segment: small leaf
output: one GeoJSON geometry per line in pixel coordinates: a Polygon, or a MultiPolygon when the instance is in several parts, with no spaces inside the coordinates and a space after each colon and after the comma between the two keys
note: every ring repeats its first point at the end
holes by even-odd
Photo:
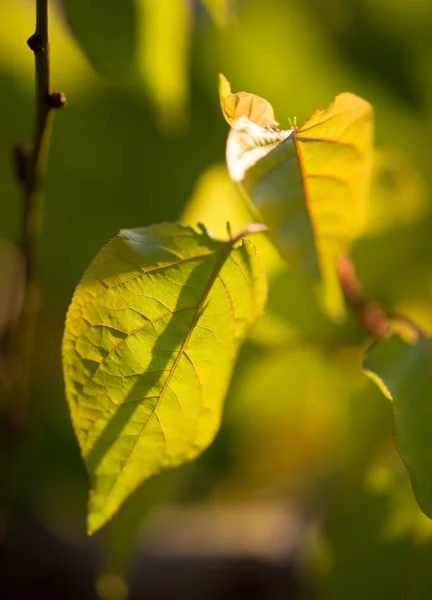
{"type": "Polygon", "coordinates": [[[369,189],[372,153],[373,111],[369,103],[351,93],[342,93],[326,109],[317,111],[301,128],[293,127],[287,130],[272,126],[262,127],[246,116],[242,116],[233,122],[228,138],[226,155],[229,173],[233,180],[241,183],[248,197],[259,213],[262,220],[269,226],[273,241],[290,264],[297,268],[319,286],[327,310],[334,317],[340,317],[343,312],[343,299],[337,272],[337,260],[340,254],[347,252],[351,243],[364,229],[366,200],[369,189]]]}
{"type": "Polygon", "coordinates": [[[233,241],[217,241],[208,235],[178,224],[163,224],[140,229],[124,230],[107,245],[93,261],[75,293],[67,317],[63,346],[63,358],[67,397],[75,430],[91,481],[89,529],[92,533],[106,522],[143,480],[160,471],[193,459],[211,443],[218,429],[224,400],[240,343],[246,335],[249,326],[262,311],[265,299],[265,279],[254,245],[245,239],[240,247],[233,247],[233,241]]]}
{"type": "Polygon", "coordinates": [[[232,126],[235,121],[242,117],[246,117],[255,124],[264,127],[276,125],[273,108],[268,101],[256,95],[245,92],[232,93],[230,84],[224,75],[219,73],[219,92],[221,108],[226,121],[232,126]]]}
{"type": "Polygon", "coordinates": [[[364,366],[367,373],[387,397],[393,401],[395,438],[399,453],[407,469],[417,501],[421,509],[428,517],[432,518],[432,368],[432,343],[430,339],[420,339],[415,342],[407,342],[396,334],[374,345],[365,357],[364,366]]]}

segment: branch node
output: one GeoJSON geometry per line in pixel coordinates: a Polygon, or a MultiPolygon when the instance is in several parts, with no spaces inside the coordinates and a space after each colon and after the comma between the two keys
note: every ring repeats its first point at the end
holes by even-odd
{"type": "Polygon", "coordinates": [[[32,51],[36,53],[43,52],[45,49],[45,47],[42,39],[41,36],[35,33],[27,40],[27,44],[32,51]]]}
{"type": "Polygon", "coordinates": [[[47,96],[47,102],[50,107],[51,108],[56,109],[61,108],[67,105],[67,100],[66,95],[62,92],[53,92],[47,96]]]}

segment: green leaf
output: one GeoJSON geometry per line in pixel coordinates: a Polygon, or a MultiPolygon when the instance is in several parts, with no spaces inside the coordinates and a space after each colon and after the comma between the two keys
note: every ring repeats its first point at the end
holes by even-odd
{"type": "Polygon", "coordinates": [[[240,247],[234,247],[235,240],[223,241],[212,239],[206,232],[176,224],[163,224],[140,229],[124,230],[107,245],[93,261],[75,293],[67,317],[63,346],[63,358],[67,397],[75,430],[91,481],[89,516],[89,531],[93,532],[104,524],[143,480],[160,471],[193,459],[211,443],[218,429],[224,400],[239,347],[250,325],[262,311],[265,300],[265,277],[253,243],[245,239],[240,247]]]}
{"type": "Polygon", "coordinates": [[[368,353],[364,362],[365,371],[377,384],[383,393],[393,402],[395,438],[399,453],[408,471],[416,498],[421,509],[428,517],[432,518],[432,371],[432,343],[430,339],[420,339],[415,342],[405,341],[396,334],[376,344],[368,353]]]}
{"type": "MultiPolygon", "coordinates": [[[[260,217],[270,228],[272,239],[288,262],[308,276],[319,290],[328,311],[334,318],[343,315],[343,299],[337,272],[337,260],[340,254],[347,252],[352,241],[364,231],[366,200],[369,189],[372,153],[373,111],[370,103],[350,93],[344,93],[337,96],[333,103],[323,110],[319,110],[299,128],[294,126],[287,130],[274,126],[259,126],[249,118],[248,109],[236,113],[237,119],[232,124],[227,143],[227,163],[231,178],[241,184],[260,217]]],[[[227,112],[222,98],[222,111],[227,112]]]]}
{"type": "Polygon", "coordinates": [[[138,47],[138,38],[137,15],[135,0],[108,1],[104,0],[79,1],[74,0],[64,0],[65,15],[72,31],[84,52],[97,71],[103,75],[120,81],[131,74],[138,47]]]}

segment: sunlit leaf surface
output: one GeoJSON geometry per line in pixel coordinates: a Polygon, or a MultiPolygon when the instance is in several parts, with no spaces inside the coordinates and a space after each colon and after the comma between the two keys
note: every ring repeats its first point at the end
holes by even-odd
{"type": "Polygon", "coordinates": [[[395,438],[399,453],[408,471],[415,494],[420,507],[426,515],[432,518],[432,355],[431,340],[422,338],[415,343],[409,343],[397,335],[392,336],[376,344],[366,356],[364,366],[385,395],[393,401],[395,438]]]}
{"type": "MultiPolygon", "coordinates": [[[[351,243],[364,229],[366,201],[369,190],[372,150],[373,112],[370,103],[350,93],[342,93],[326,109],[318,111],[299,128],[294,124],[288,131],[275,126],[261,126],[251,118],[247,108],[235,112],[236,121],[229,114],[227,119],[232,125],[227,144],[227,164],[232,179],[241,183],[248,197],[259,212],[263,220],[270,228],[273,240],[287,260],[323,289],[321,293],[327,310],[336,317],[343,313],[343,301],[336,266],[338,256],[347,251],[351,243]]],[[[222,112],[227,115],[223,92],[221,98],[222,112]]]]}
{"type": "Polygon", "coordinates": [[[251,121],[257,125],[264,127],[271,126],[276,124],[273,108],[269,102],[263,98],[259,96],[245,92],[232,93],[230,83],[223,74],[219,74],[219,94],[222,111],[227,122],[231,125],[239,118],[245,116],[251,121]]]}
{"type": "Polygon", "coordinates": [[[223,403],[239,346],[253,320],[261,313],[265,299],[265,279],[254,245],[248,239],[235,249],[231,241],[224,242],[213,239],[205,232],[176,224],[162,224],[140,229],[124,230],[105,247],[93,262],[77,289],[68,313],[63,346],[64,368],[67,396],[77,437],[90,477],[92,489],[89,510],[89,531],[95,531],[112,516],[131,492],[146,478],[162,470],[190,460],[202,452],[212,441],[219,426],[223,403]]]}

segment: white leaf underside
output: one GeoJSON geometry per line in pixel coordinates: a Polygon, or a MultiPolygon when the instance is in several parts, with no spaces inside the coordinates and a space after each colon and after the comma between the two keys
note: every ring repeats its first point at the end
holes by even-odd
{"type": "Polygon", "coordinates": [[[229,174],[233,181],[240,182],[244,179],[246,172],[260,160],[270,152],[281,142],[288,138],[292,133],[294,129],[286,130],[274,127],[261,127],[252,122],[246,117],[241,117],[233,123],[228,138],[226,152],[226,157],[229,174]]]}

